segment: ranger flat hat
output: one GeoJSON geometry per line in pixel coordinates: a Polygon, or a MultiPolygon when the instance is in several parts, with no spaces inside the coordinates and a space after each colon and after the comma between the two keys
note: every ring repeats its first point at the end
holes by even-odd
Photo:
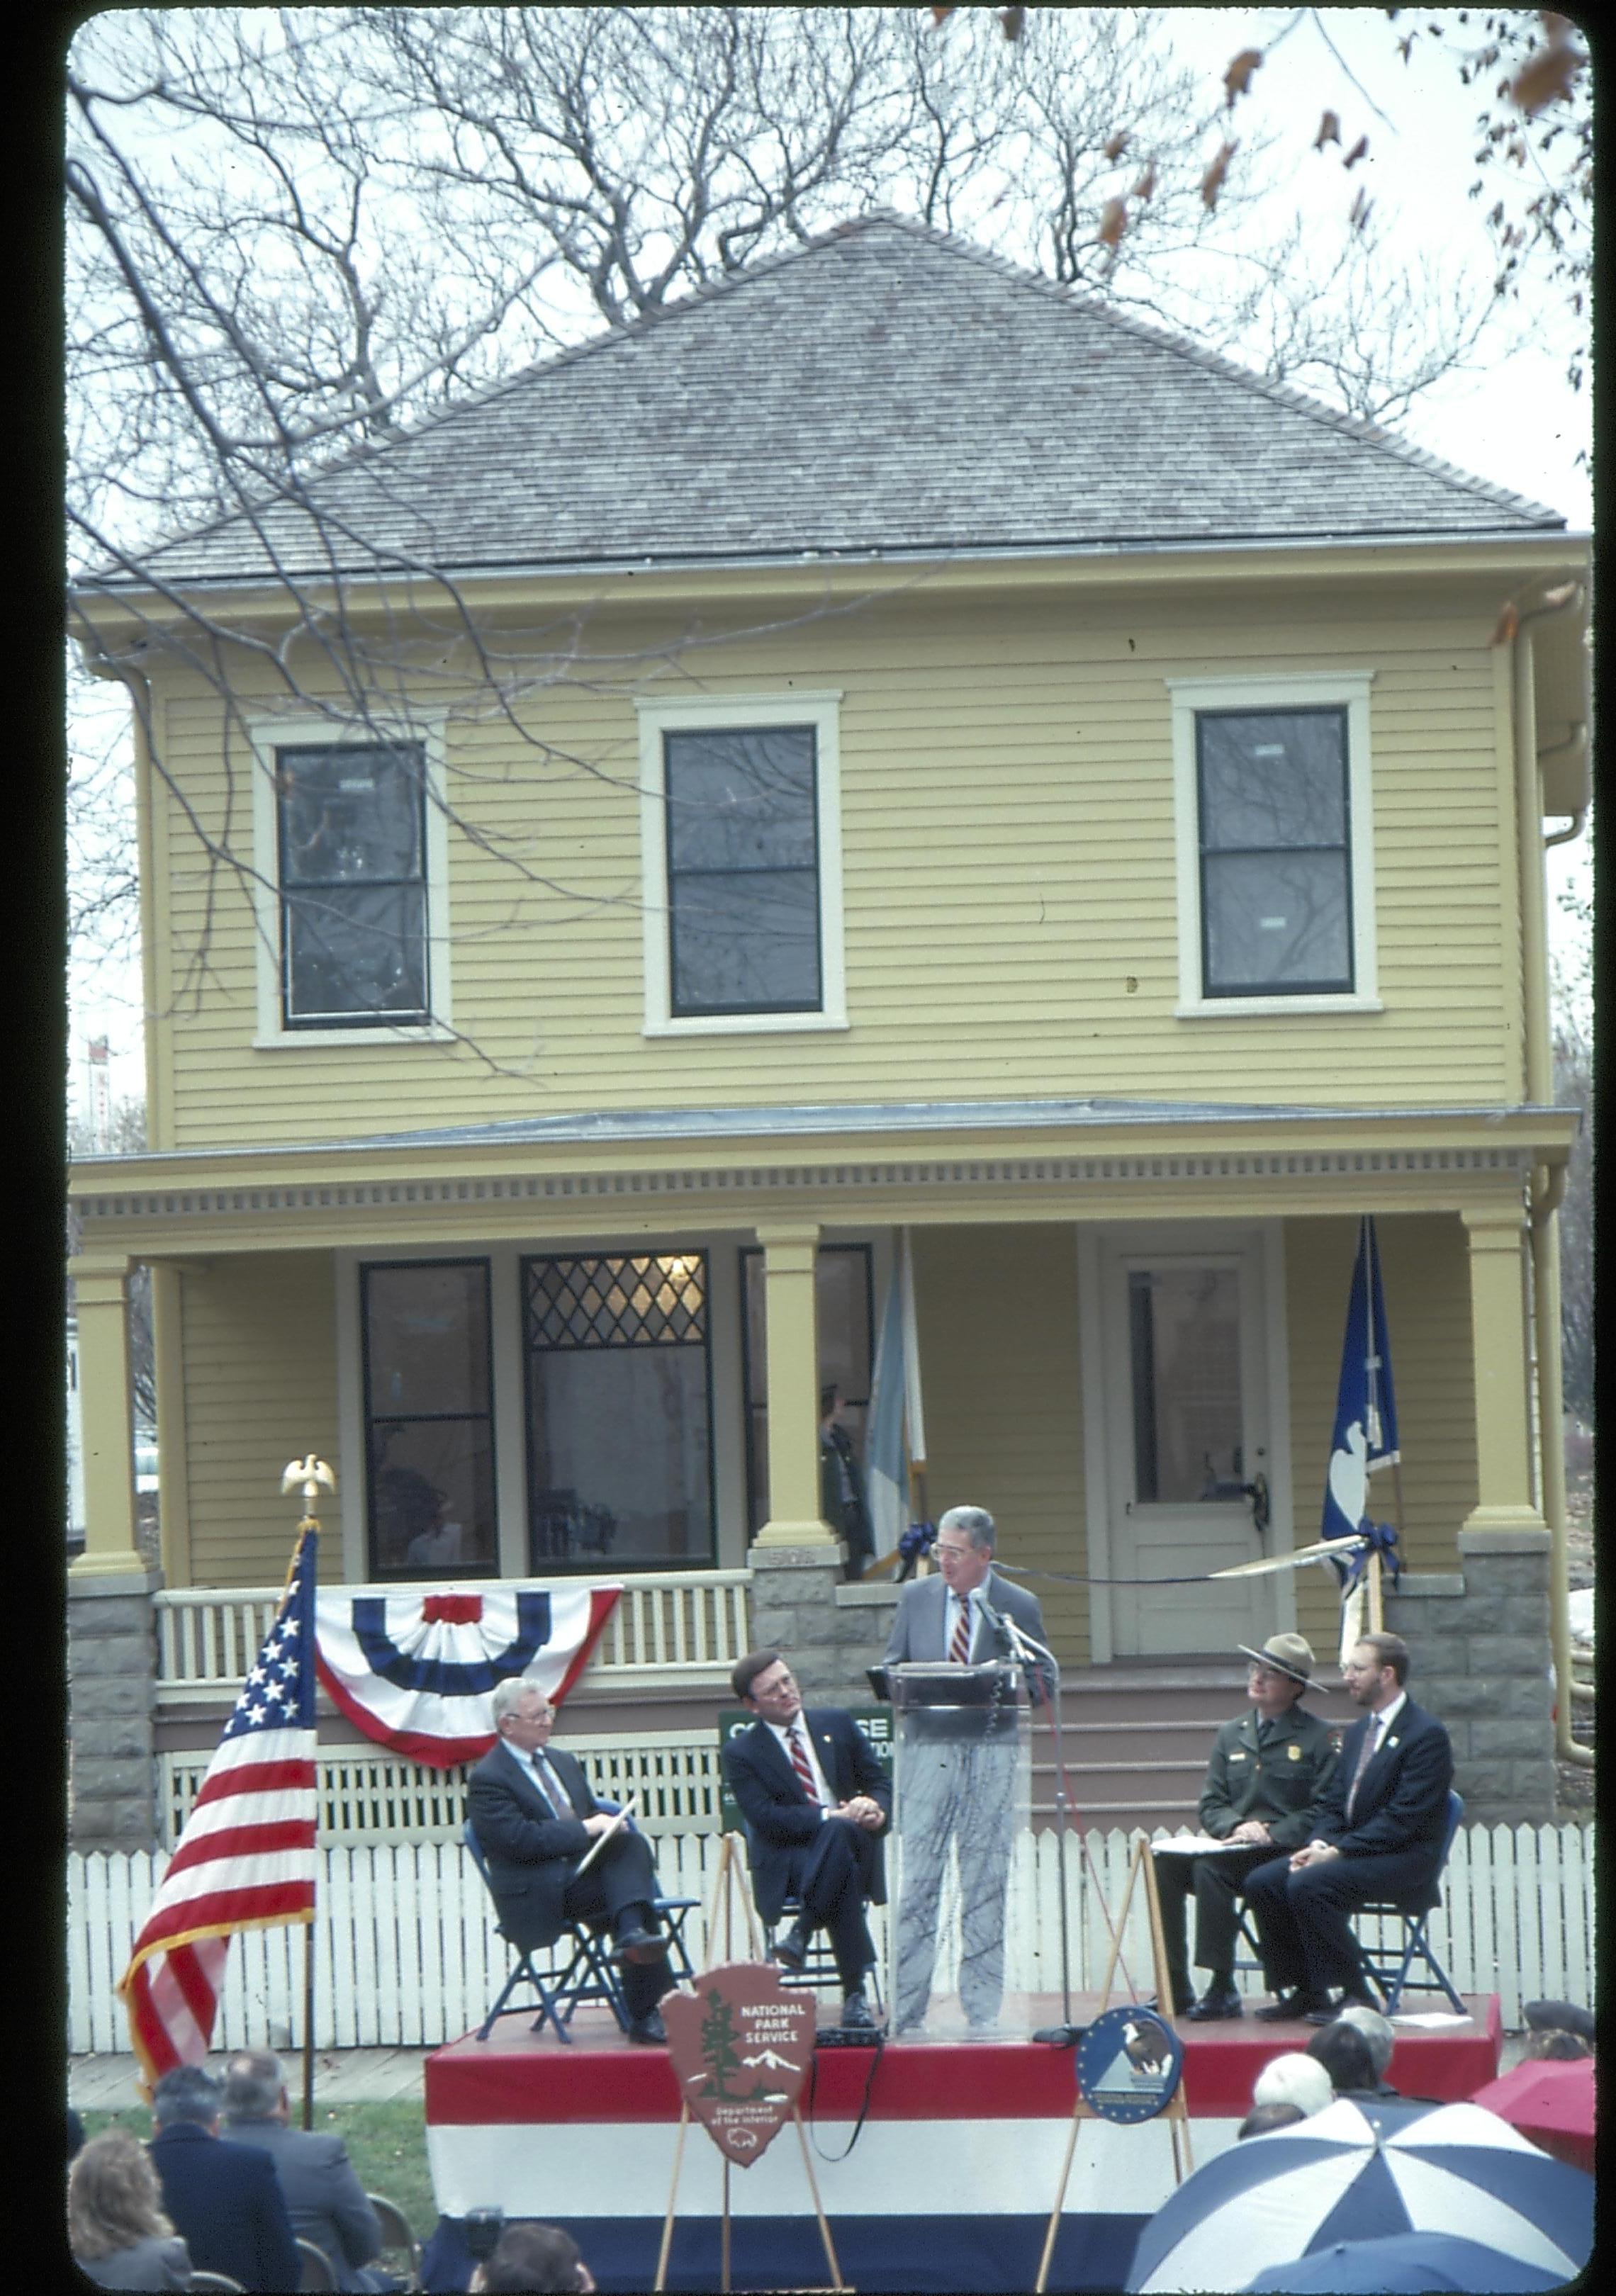
{"type": "Polygon", "coordinates": [[[1269,1637],[1260,1651],[1243,1645],[1237,1645],[1240,1653],[1252,1662],[1279,1672],[1305,1686],[1309,1685],[1316,1657],[1305,1638],[1295,1633],[1278,1633],[1269,1637]]]}

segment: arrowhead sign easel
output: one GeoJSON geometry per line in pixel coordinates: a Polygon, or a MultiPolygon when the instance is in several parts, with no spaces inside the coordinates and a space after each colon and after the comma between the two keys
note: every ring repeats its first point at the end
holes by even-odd
{"type": "Polygon", "coordinates": [[[785,1989],[775,1967],[763,1957],[759,1933],[737,1860],[738,1837],[726,1833],[722,1840],[707,1931],[710,1949],[716,1946],[722,1908],[725,1961],[694,1976],[690,1989],[664,1996],[660,2009],[668,2029],[669,2060],[680,2089],[682,2107],[654,2290],[665,2290],[685,2133],[693,2116],[701,2122],[722,2154],[721,2290],[731,2287],[731,2162],[746,2168],[758,2161],[788,2118],[794,2121],[834,2291],[845,2288],[816,2178],[798,2101],[812,2060],[817,2013],[811,1996],[785,1989]],[[731,1960],[735,1897],[744,1910],[750,1960],[731,1960]]]}
{"type": "MultiPolygon", "coordinates": [[[[1148,1842],[1141,1836],[1135,1845],[1120,1915],[1111,1928],[1112,1944],[1095,2020],[1106,2013],[1134,1889],[1143,1874],[1152,1945],[1157,2001],[1164,2005],[1169,2016],[1175,2013],[1153,1866],[1148,1842]]],[[[1035,2296],[1045,2296],[1081,2121],[1105,2117],[1096,2112],[1076,2081],[1074,2066],[1075,2099],[1067,2147],[1035,2285],[1035,2296]]],[[[1193,2168],[1187,2106],[1181,2077],[1157,2117],[1166,2118],[1170,2125],[1176,2184],[1193,2168]]]]}

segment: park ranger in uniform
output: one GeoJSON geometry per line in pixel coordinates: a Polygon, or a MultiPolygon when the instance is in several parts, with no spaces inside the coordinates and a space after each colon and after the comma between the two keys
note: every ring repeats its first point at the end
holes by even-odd
{"type": "Polygon", "coordinates": [[[1153,1859],[1175,2012],[1197,2021],[1237,2017],[1243,2007],[1234,1984],[1234,1957],[1238,1933],[1237,1898],[1244,1876],[1280,1850],[1298,1849],[1309,1839],[1311,1814],[1334,1768],[1337,1750],[1327,1725],[1300,1705],[1316,1661],[1308,1643],[1298,1634],[1272,1636],[1259,1651],[1239,1646],[1248,1661],[1247,1709],[1218,1730],[1198,1806],[1201,1830],[1228,1845],[1226,1850],[1193,1856],[1161,1850],[1153,1859]],[[1192,1998],[1185,1940],[1185,1899],[1193,1890],[1196,1906],[1196,1963],[1210,1978],[1199,2001],[1192,1998]]]}

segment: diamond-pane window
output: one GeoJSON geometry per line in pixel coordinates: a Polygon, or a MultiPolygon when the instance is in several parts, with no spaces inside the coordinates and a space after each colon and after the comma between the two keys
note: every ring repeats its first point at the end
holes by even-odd
{"type": "Polygon", "coordinates": [[[527,1328],[529,1347],[540,1350],[706,1344],[706,1267],[702,1255],[686,1254],[541,1259],[527,1261],[527,1328]]]}
{"type": "Polygon", "coordinates": [[[714,1558],[710,1379],[707,1344],[708,1271],[704,1253],[538,1257],[523,1261],[530,1567],[537,1575],[560,1570],[632,1570],[710,1566],[714,1558]]]}

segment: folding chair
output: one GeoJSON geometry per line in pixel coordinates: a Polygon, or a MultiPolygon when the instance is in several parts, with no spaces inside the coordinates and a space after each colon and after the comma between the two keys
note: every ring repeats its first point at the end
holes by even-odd
{"type": "Polygon", "coordinates": [[[378,2218],[381,2231],[382,2245],[379,2262],[398,2279],[406,2292],[420,2290],[421,2248],[403,2211],[383,2195],[368,2192],[365,2197],[378,2218]]]}
{"type": "Polygon", "coordinates": [[[301,2270],[299,2284],[299,2296],[335,2296],[337,2282],[329,2259],[317,2245],[299,2236],[296,2243],[301,2270]]]}
{"type": "Polygon", "coordinates": [[[1354,1920],[1377,1916],[1382,1922],[1400,1918],[1404,1925],[1401,1958],[1396,1944],[1377,1943],[1373,1948],[1358,1939],[1364,1967],[1385,1997],[1385,2014],[1394,2016],[1405,1991],[1440,1992],[1456,2013],[1465,2014],[1464,2003],[1434,1955],[1426,1931],[1430,1915],[1441,1903],[1443,1874],[1464,1809],[1461,1796],[1449,1790],[1447,1824],[1438,1873],[1425,1887],[1399,1900],[1363,1905],[1355,1910],[1354,1920]],[[1413,1977],[1409,1971],[1416,1963],[1430,1970],[1430,1978],[1413,1977]]]}
{"type": "MultiPolygon", "coordinates": [[[[604,2001],[620,2029],[626,2030],[630,2020],[603,1936],[583,1922],[568,1923],[555,1942],[570,1938],[573,1950],[563,1969],[541,1974],[533,1963],[532,1949],[521,1947],[496,1919],[496,1930],[517,1956],[516,1963],[475,2037],[485,2041],[499,2016],[524,2012],[534,2005],[532,1999],[513,2003],[511,1997],[522,1984],[529,1987],[540,2007],[531,2030],[541,2030],[547,2018],[561,2042],[570,2043],[573,2038],[568,2028],[578,2005],[586,2001],[604,2001]]],[[[485,1887],[493,1897],[489,1870],[470,1820],[463,1827],[463,1838],[485,1887]]]]}

